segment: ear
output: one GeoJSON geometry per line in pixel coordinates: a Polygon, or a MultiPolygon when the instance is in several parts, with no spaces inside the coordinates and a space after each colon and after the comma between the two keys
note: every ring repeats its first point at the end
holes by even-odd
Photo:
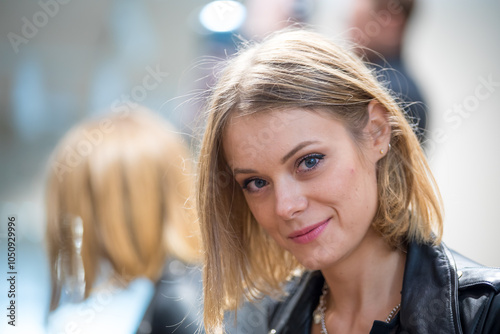
{"type": "Polygon", "coordinates": [[[391,136],[391,127],[388,120],[388,112],[377,100],[373,100],[369,103],[368,108],[369,120],[364,130],[368,139],[367,148],[370,159],[374,162],[376,162],[386,155],[389,149],[389,145],[391,136]]]}

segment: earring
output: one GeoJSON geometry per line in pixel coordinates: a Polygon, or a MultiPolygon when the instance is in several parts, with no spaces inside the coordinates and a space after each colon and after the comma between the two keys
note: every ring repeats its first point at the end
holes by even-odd
{"type": "Polygon", "coordinates": [[[382,154],[384,154],[384,150],[382,149],[380,149],[380,154],[384,155],[382,154]]]}

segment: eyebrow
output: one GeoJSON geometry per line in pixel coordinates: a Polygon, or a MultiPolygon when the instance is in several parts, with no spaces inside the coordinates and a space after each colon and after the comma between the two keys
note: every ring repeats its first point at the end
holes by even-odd
{"type": "Polygon", "coordinates": [[[312,145],[310,144],[318,143],[318,141],[305,141],[300,143],[283,157],[281,160],[282,164],[283,164],[291,157],[300,150],[307,146],[312,145]]]}
{"type": "Polygon", "coordinates": [[[240,174],[248,174],[257,173],[257,171],[252,169],[247,169],[235,168],[233,172],[233,175],[240,174]]]}

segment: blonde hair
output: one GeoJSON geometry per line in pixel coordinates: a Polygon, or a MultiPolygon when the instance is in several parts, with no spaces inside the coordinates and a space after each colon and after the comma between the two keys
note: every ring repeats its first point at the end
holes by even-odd
{"type": "Polygon", "coordinates": [[[84,123],[73,128],[62,140],[56,149],[49,164],[46,202],[47,228],[46,232],[52,281],[51,311],[58,307],[62,286],[77,275],[75,259],[75,237],[71,222],[80,218],[84,229],[81,241],[81,259],[83,263],[85,287],[85,297],[89,296],[99,274],[100,261],[105,258],[112,266],[112,277],[125,284],[140,276],[154,280],[158,278],[167,255],[173,255],[187,262],[194,262],[198,260],[199,235],[191,196],[194,186],[188,150],[172,126],[158,116],[141,107],[124,114],[111,114],[101,119],[84,123]]]}
{"type": "Polygon", "coordinates": [[[222,139],[229,117],[235,114],[242,115],[291,108],[303,108],[309,110],[325,110],[346,126],[358,145],[363,143],[362,131],[368,120],[367,104],[376,99],[385,109],[391,129],[390,149],[386,156],[379,161],[377,173],[379,207],[372,224],[391,246],[400,247],[409,241],[424,242],[440,242],[442,231],[441,199],[425,157],[417,139],[398,105],[359,58],[318,34],[303,30],[293,30],[276,33],[260,44],[249,46],[228,62],[211,94],[207,108],[207,124],[200,151],[197,202],[205,255],[204,282],[204,319],[207,332],[214,332],[221,326],[223,310],[237,307],[243,296],[253,300],[259,293],[270,294],[281,292],[282,285],[294,270],[301,267],[290,253],[279,247],[260,227],[249,210],[240,187],[235,182],[225,160],[222,148],[222,139]]]}

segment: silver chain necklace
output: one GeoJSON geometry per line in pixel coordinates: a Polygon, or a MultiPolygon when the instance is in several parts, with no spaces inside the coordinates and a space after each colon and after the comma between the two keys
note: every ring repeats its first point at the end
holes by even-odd
{"type": "MultiPolygon", "coordinates": [[[[322,293],[320,297],[319,303],[317,307],[313,313],[313,320],[315,324],[321,324],[321,334],[328,334],[326,327],[325,319],[326,303],[325,298],[327,294],[328,290],[328,286],[325,281],[322,289],[322,293]]],[[[396,306],[395,306],[387,317],[385,321],[386,323],[390,323],[401,307],[401,302],[396,306]]]]}

